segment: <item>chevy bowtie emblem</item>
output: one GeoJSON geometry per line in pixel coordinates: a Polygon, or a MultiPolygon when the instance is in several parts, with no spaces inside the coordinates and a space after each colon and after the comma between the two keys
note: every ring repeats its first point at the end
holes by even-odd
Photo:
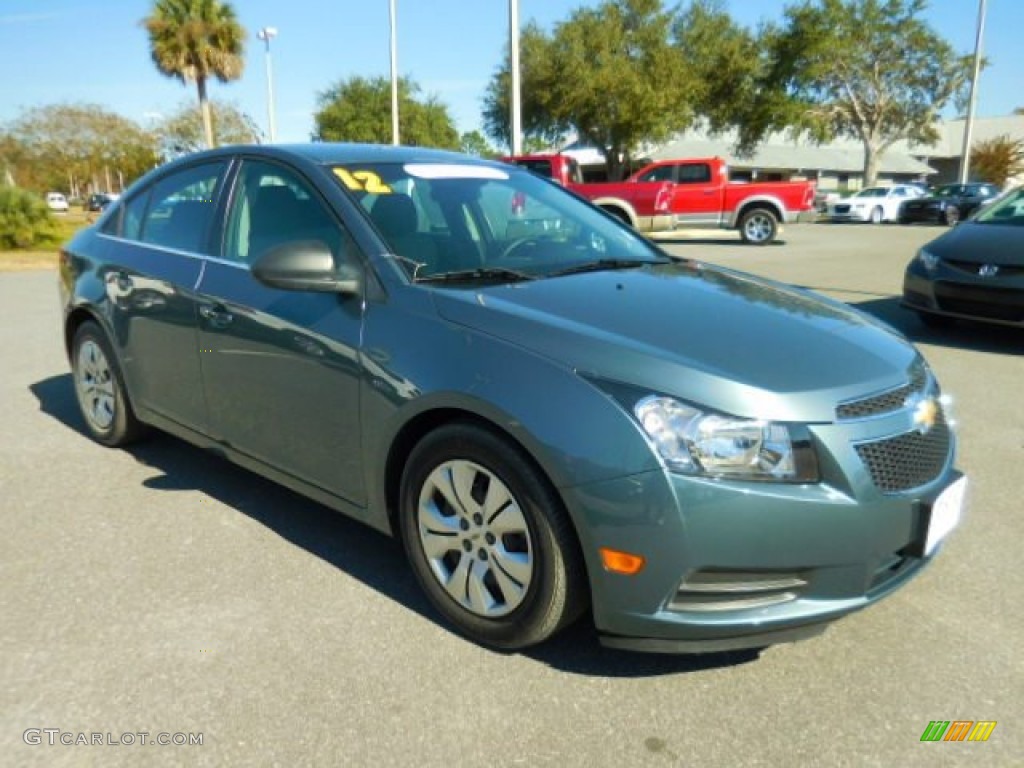
{"type": "Polygon", "coordinates": [[[914,425],[918,432],[923,435],[927,434],[935,424],[938,418],[939,412],[939,407],[935,400],[931,398],[920,399],[914,406],[913,417],[914,425]]]}
{"type": "Polygon", "coordinates": [[[993,277],[997,275],[999,271],[999,266],[992,264],[984,264],[979,267],[978,271],[978,275],[982,277],[993,277]]]}

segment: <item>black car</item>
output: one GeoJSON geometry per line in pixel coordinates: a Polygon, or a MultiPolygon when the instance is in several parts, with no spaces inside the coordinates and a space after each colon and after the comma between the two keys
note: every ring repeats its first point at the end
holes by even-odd
{"type": "Polygon", "coordinates": [[[118,199],[119,195],[108,193],[94,193],[87,199],[86,207],[89,212],[97,212],[102,211],[112,202],[118,199]]]}
{"type": "Polygon", "coordinates": [[[902,305],[917,312],[927,326],[947,325],[956,317],[1024,327],[1024,187],[1015,189],[970,220],[963,223],[921,248],[906,270],[902,305]]]}
{"type": "Polygon", "coordinates": [[[969,183],[965,184],[949,184],[938,187],[926,197],[910,200],[902,204],[899,214],[899,224],[907,224],[916,222],[943,223],[952,226],[971,215],[981,205],[999,194],[999,189],[996,185],[987,183],[969,183]]]}

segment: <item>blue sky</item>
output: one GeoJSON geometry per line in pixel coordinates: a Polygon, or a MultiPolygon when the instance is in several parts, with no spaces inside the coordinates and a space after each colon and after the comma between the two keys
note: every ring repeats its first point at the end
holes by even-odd
{"type": "MultiPolygon", "coordinates": [[[[21,108],[66,101],[97,103],[144,124],[195,96],[195,91],[160,75],[149,60],[147,36],[138,23],[150,10],[150,0],[0,0],[0,123],[16,117],[21,108]]],[[[266,89],[263,46],[254,36],[261,26],[277,26],[279,35],[272,44],[279,141],[308,140],[318,93],[341,78],[389,74],[388,0],[235,0],[234,7],[250,35],[246,70],[241,80],[228,85],[212,84],[211,95],[235,102],[266,128],[266,89]]],[[[447,104],[461,132],[479,127],[482,91],[499,62],[508,33],[508,0],[396,0],[399,70],[447,104]]],[[[989,0],[984,50],[992,63],[980,79],[978,116],[1005,115],[1024,103],[1024,50],[1019,33],[1024,27],[1024,3],[1020,0],[989,0]]],[[[928,17],[934,28],[962,53],[973,51],[977,0],[931,0],[928,17]]],[[[534,19],[546,28],[565,18],[573,7],[598,5],[595,0],[520,0],[521,22],[534,19]]],[[[746,24],[779,17],[786,3],[781,0],[730,0],[728,7],[735,17],[746,24]]]]}

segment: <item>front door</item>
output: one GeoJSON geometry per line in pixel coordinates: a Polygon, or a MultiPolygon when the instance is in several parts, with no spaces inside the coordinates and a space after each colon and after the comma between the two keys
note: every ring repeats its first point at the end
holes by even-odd
{"type": "Polygon", "coordinates": [[[265,250],[290,241],[318,239],[328,244],[338,261],[354,259],[356,246],[312,186],[296,170],[267,160],[243,160],[227,214],[222,258],[209,260],[199,288],[199,331],[202,369],[212,435],[247,455],[358,505],[365,502],[360,445],[359,393],[360,383],[359,345],[363,316],[361,299],[333,294],[284,291],[265,286],[252,276],[249,265],[265,250]]]}

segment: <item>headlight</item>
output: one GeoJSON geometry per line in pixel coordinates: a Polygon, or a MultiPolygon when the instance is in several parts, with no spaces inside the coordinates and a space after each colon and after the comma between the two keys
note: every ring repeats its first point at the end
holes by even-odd
{"type": "Polygon", "coordinates": [[[916,258],[922,265],[926,271],[930,273],[935,271],[939,262],[939,258],[927,250],[922,248],[918,252],[916,258]]]}
{"type": "Polygon", "coordinates": [[[705,412],[671,398],[653,395],[641,399],[634,407],[634,414],[670,469],[684,473],[752,480],[772,480],[790,482],[812,482],[818,479],[817,463],[807,440],[795,440],[790,426],[758,420],[746,420],[705,412]]]}

